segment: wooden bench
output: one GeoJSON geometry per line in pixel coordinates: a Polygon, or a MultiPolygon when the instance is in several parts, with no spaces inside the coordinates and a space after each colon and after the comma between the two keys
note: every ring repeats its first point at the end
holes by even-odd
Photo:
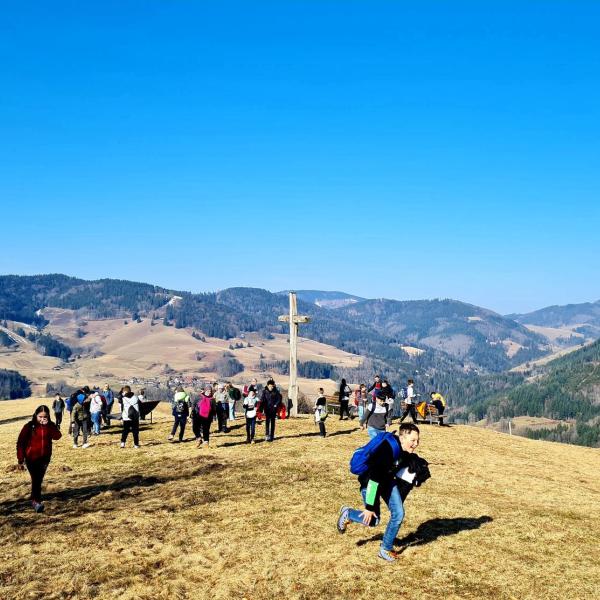
{"type": "MultiPolygon", "coordinates": [[[[432,424],[434,420],[437,420],[438,425],[443,425],[443,419],[447,417],[447,413],[448,407],[446,407],[443,415],[440,415],[436,406],[432,404],[426,403],[425,407],[425,411],[424,417],[420,412],[416,410],[416,404],[415,409],[417,416],[417,420],[421,419],[421,422],[432,424]]],[[[401,405],[402,414],[406,410],[407,406],[406,402],[402,402],[401,405]]]]}

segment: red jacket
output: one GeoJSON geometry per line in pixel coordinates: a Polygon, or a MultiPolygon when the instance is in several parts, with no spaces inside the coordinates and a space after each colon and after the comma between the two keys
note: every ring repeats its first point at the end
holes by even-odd
{"type": "Polygon", "coordinates": [[[23,426],[17,441],[17,459],[21,465],[25,460],[32,461],[44,458],[50,460],[52,452],[52,440],[56,440],[60,439],[62,434],[52,422],[45,425],[38,424],[33,428],[31,421],[23,426]]]}

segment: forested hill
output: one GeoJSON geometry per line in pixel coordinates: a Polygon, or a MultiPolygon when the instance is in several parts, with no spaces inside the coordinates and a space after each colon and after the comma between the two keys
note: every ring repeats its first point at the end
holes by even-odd
{"type": "MultiPolygon", "coordinates": [[[[299,311],[312,317],[311,323],[302,327],[302,335],[378,361],[385,370],[404,376],[413,368],[426,369],[434,363],[438,365],[436,373],[475,370],[480,372],[499,371],[544,353],[544,339],[511,320],[484,309],[452,300],[400,302],[389,300],[368,300],[334,310],[329,310],[299,299],[299,311]],[[417,359],[404,352],[403,346],[415,347],[424,351],[417,359]]],[[[47,306],[77,310],[85,319],[155,315],[160,310],[168,322],[179,328],[193,327],[211,336],[227,339],[249,331],[258,331],[265,335],[287,332],[286,325],[278,322],[277,317],[288,312],[288,302],[285,296],[254,288],[230,288],[217,293],[194,294],[136,282],[107,279],[87,281],[62,275],[41,275],[37,276],[0,276],[0,317],[44,327],[45,321],[39,310],[47,306]]]]}
{"type": "Polygon", "coordinates": [[[517,373],[490,375],[474,380],[464,380],[455,387],[456,397],[472,399],[456,409],[456,414],[472,420],[487,418],[493,421],[504,418],[526,415],[565,421],[557,427],[531,430],[526,433],[531,437],[598,447],[600,443],[600,339],[592,344],[548,363],[527,376],[517,373]]]}
{"type": "Polygon", "coordinates": [[[369,300],[339,309],[335,312],[357,323],[368,324],[380,333],[407,344],[442,351],[469,364],[475,364],[488,371],[500,371],[543,355],[547,348],[547,340],[515,322],[489,310],[453,300],[398,301],[381,299],[369,300]]]}
{"type": "Polygon", "coordinates": [[[583,335],[587,338],[596,338],[600,337],[600,301],[547,307],[530,313],[509,315],[507,317],[515,320],[520,323],[553,328],[567,327],[572,328],[575,333],[579,333],[583,335]]]}

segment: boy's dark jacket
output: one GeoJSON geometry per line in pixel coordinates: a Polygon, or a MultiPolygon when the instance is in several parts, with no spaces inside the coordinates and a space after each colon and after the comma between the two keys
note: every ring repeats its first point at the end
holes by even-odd
{"type": "Polygon", "coordinates": [[[405,452],[400,446],[400,455],[397,461],[394,461],[393,450],[389,443],[383,442],[371,456],[369,463],[370,467],[365,473],[358,478],[362,490],[367,487],[370,481],[378,484],[377,489],[376,499],[373,503],[365,505],[367,509],[373,511],[378,499],[382,494],[386,495],[393,486],[397,485],[403,502],[413,487],[421,485],[430,475],[427,461],[414,453],[405,452]],[[407,466],[409,472],[417,474],[412,484],[396,477],[398,471],[407,466]]]}
{"type": "Polygon", "coordinates": [[[262,393],[260,400],[260,411],[269,416],[275,416],[280,405],[282,401],[282,397],[281,394],[277,388],[273,388],[273,390],[269,392],[268,388],[265,388],[262,393]]]}

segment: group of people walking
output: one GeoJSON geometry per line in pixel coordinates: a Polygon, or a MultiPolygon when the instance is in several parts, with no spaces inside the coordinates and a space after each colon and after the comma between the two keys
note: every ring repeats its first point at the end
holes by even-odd
{"type": "MultiPolygon", "coordinates": [[[[388,381],[377,374],[369,387],[363,383],[352,390],[345,378],[341,380],[337,393],[340,420],[349,419],[358,416],[361,428],[366,429],[371,439],[380,433],[385,432],[392,423],[392,419],[399,416],[401,424],[409,414],[413,422],[417,423],[417,414],[427,402],[418,402],[418,395],[414,390],[414,379],[407,379],[407,384],[396,394],[388,381]],[[399,413],[398,408],[403,408],[403,413],[399,413]],[[399,407],[395,404],[399,400],[399,407]]],[[[323,388],[320,388],[314,407],[315,422],[318,424],[321,437],[326,437],[325,421],[328,415],[327,402],[323,388]]],[[[438,424],[443,424],[443,415],[447,404],[442,394],[434,390],[430,394],[430,404],[435,407],[439,416],[438,424]]]]}
{"type": "Polygon", "coordinates": [[[227,433],[229,429],[229,422],[236,420],[236,409],[240,401],[244,414],[246,429],[246,443],[252,444],[255,440],[257,422],[265,424],[265,440],[272,443],[275,438],[275,426],[277,417],[285,416],[282,395],[272,378],[268,380],[264,388],[260,388],[255,377],[242,391],[231,383],[207,384],[196,398],[192,398],[182,387],[177,388],[172,401],[173,426],[168,440],[183,442],[187,421],[191,420],[193,433],[198,447],[210,446],[210,432],[212,424],[216,420],[218,432],[227,433]],[[178,431],[178,440],[174,439],[178,431]]]}
{"type": "MultiPolygon", "coordinates": [[[[416,454],[420,433],[416,423],[414,381],[410,379],[398,396],[404,401],[404,411],[400,418],[400,427],[397,434],[389,431],[393,416],[394,391],[387,381],[377,376],[371,387],[361,384],[355,391],[355,404],[362,428],[367,430],[369,442],[354,453],[350,465],[351,472],[358,476],[364,509],[341,506],[336,528],[343,534],[351,522],[374,528],[381,522],[381,500],[388,506],[390,517],[383,536],[378,556],[389,563],[399,557],[393,550],[393,544],[404,517],[404,501],[411,490],[421,485],[431,476],[427,461],[416,454]],[[409,414],[414,423],[402,423],[409,414]]],[[[124,447],[131,432],[135,449],[139,447],[139,422],[145,398],[143,390],[136,394],[126,385],[115,396],[108,385],[102,390],[86,387],[77,390],[67,399],[56,396],[52,406],[56,423],[50,419],[50,408],[44,405],[38,407],[29,422],[24,425],[17,440],[18,469],[28,469],[31,479],[31,504],[36,513],[44,510],[41,493],[43,480],[52,455],[52,442],[62,438],[61,427],[64,411],[69,412],[73,447],[78,448],[79,434],[83,436],[83,448],[87,447],[90,421],[93,435],[100,435],[102,427],[110,427],[111,410],[116,399],[120,406],[120,418],[123,425],[120,447],[124,447]]],[[[194,399],[181,387],[177,388],[171,401],[173,424],[168,440],[183,442],[187,423],[191,420],[193,434],[198,447],[209,446],[211,429],[215,422],[219,432],[228,432],[230,422],[236,420],[236,408],[244,411],[247,444],[254,444],[257,423],[264,422],[266,442],[274,442],[277,417],[285,416],[282,396],[273,379],[269,379],[263,389],[254,378],[242,391],[229,382],[206,385],[194,399]]],[[[326,437],[327,398],[321,387],[314,406],[314,417],[322,437],[326,437]]],[[[343,379],[338,390],[341,419],[350,417],[349,406],[353,391],[343,379]]],[[[442,415],[447,402],[438,391],[430,393],[431,402],[442,415]]]]}

